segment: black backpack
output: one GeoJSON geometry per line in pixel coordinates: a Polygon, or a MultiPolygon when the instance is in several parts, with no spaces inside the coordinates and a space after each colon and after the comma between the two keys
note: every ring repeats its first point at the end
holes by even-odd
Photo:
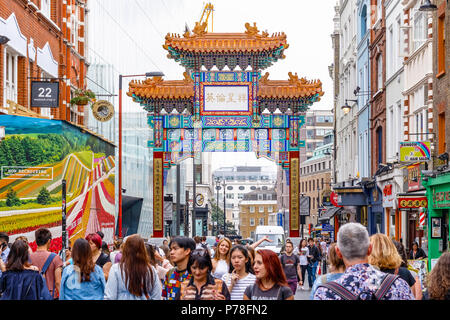
{"type": "Polygon", "coordinates": [[[395,275],[390,274],[386,274],[383,278],[379,287],[376,292],[366,291],[361,292],[358,296],[354,294],[347,289],[343,286],[333,281],[323,284],[322,284],[317,287],[324,287],[339,295],[344,300],[381,300],[385,295],[394,282],[400,277],[395,275]],[[367,298],[362,298],[363,293],[367,295],[367,298]]]}

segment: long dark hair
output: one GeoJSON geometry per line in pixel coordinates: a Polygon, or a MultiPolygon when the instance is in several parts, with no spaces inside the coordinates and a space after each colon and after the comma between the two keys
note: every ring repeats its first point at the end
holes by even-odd
{"type": "Polygon", "coordinates": [[[143,238],[140,235],[136,234],[128,237],[124,243],[124,244],[120,266],[123,277],[124,274],[124,281],[127,288],[130,293],[136,296],[142,296],[143,294],[147,295],[152,285],[154,276],[143,238]]]}
{"type": "Polygon", "coordinates": [[[393,240],[394,245],[396,248],[402,259],[401,267],[407,267],[407,254],[405,248],[402,243],[395,240],[393,240]]]}
{"type": "MultiPolygon", "coordinates": [[[[247,273],[252,273],[253,275],[252,260],[247,249],[242,245],[236,245],[231,249],[230,254],[230,258],[235,250],[239,250],[244,256],[247,260],[247,262],[245,265],[245,269],[247,273]]],[[[234,268],[231,262],[230,263],[229,272],[232,273],[234,269],[234,268]]]]}
{"type": "Polygon", "coordinates": [[[19,239],[19,240],[14,241],[10,249],[6,266],[6,270],[11,271],[23,271],[25,268],[25,266],[29,266],[29,248],[28,244],[24,241],[19,239]]]}
{"type": "Polygon", "coordinates": [[[86,282],[90,281],[90,275],[95,269],[95,265],[92,259],[92,252],[88,241],[84,239],[80,238],[75,241],[73,246],[72,253],[73,262],[74,266],[78,266],[80,270],[80,282],[86,282]]]}
{"type": "Polygon", "coordinates": [[[147,243],[145,243],[145,247],[148,255],[149,256],[150,264],[154,266],[156,265],[155,248],[155,247],[147,243]]]}

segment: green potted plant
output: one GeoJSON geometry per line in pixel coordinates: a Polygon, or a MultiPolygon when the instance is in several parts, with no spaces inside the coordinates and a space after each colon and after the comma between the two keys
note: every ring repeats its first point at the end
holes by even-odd
{"type": "Polygon", "coordinates": [[[86,105],[90,102],[95,102],[96,98],[95,94],[90,90],[88,88],[87,90],[83,89],[76,89],[74,93],[74,97],[70,100],[70,104],[75,105],[86,105]]]}

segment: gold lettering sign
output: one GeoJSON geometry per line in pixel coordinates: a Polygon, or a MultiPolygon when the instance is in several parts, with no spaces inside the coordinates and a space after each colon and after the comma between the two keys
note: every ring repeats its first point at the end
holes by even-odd
{"type": "Polygon", "coordinates": [[[155,230],[162,231],[163,227],[162,225],[163,217],[163,158],[154,158],[153,163],[153,210],[154,214],[153,217],[153,229],[155,230]]]}
{"type": "Polygon", "coordinates": [[[298,171],[299,165],[299,158],[291,158],[290,161],[290,205],[290,230],[299,230],[299,169],[298,171]]]}

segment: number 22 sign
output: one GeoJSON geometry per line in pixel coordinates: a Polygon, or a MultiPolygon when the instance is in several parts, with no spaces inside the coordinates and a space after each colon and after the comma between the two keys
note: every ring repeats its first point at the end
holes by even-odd
{"type": "Polygon", "coordinates": [[[31,81],[31,107],[50,108],[59,108],[59,82],[35,81],[31,81]]]}

